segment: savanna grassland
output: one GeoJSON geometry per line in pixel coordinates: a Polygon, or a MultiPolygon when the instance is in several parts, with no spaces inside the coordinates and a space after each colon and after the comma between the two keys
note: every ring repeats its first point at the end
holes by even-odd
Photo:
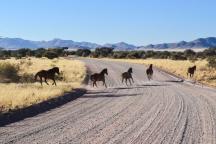
{"type": "MultiPolygon", "coordinates": [[[[0,85],[0,112],[6,112],[11,109],[17,109],[22,108],[45,101],[49,99],[63,95],[66,92],[70,92],[74,88],[79,87],[84,79],[86,71],[84,63],[77,60],[69,60],[62,58],[55,59],[51,60],[46,58],[36,58],[30,57],[32,58],[26,58],[18,59],[12,58],[4,60],[0,60],[0,68],[2,68],[6,65],[16,67],[18,79],[18,81],[7,82],[7,78],[0,77],[1,80],[0,85]],[[47,80],[50,85],[43,83],[42,87],[39,82],[34,82],[34,74],[42,69],[46,70],[55,66],[56,66],[60,68],[60,76],[57,77],[57,86],[53,86],[51,81],[47,80]],[[1,82],[4,78],[6,82],[1,82]]],[[[6,73],[8,73],[14,70],[10,70],[6,73]]]]}
{"type": "Polygon", "coordinates": [[[215,69],[208,67],[208,63],[207,60],[199,60],[192,62],[194,61],[186,60],[179,60],[161,59],[143,59],[145,60],[139,59],[109,59],[109,60],[126,62],[142,64],[146,65],[153,64],[153,66],[157,67],[164,70],[174,74],[185,78],[186,80],[187,78],[189,79],[187,76],[187,68],[196,65],[197,67],[197,69],[195,73],[194,78],[191,79],[207,85],[216,87],[216,73],[215,69]]]}

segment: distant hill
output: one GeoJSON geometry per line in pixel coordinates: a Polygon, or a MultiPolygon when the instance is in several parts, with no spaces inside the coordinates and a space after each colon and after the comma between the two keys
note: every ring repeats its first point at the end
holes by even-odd
{"type": "Polygon", "coordinates": [[[80,48],[84,48],[93,49],[101,46],[99,45],[94,43],[86,42],[75,42],[71,40],[54,39],[49,41],[34,41],[26,40],[19,38],[0,38],[0,47],[1,47],[9,49],[27,48],[33,48],[31,49],[39,48],[43,47],[43,48],[60,47],[80,48]]]}
{"type": "Polygon", "coordinates": [[[216,47],[216,37],[209,37],[207,38],[200,38],[193,41],[188,42],[184,41],[181,41],[177,43],[170,43],[154,44],[156,45],[151,44],[146,46],[142,46],[137,49],[152,49],[150,48],[159,49],[163,49],[180,48],[201,48],[216,47]]]}
{"type": "Polygon", "coordinates": [[[105,47],[109,47],[113,48],[117,50],[133,50],[137,48],[137,46],[130,44],[128,44],[124,42],[118,42],[120,43],[111,44],[107,44],[103,45],[105,47]]]}
{"type": "Polygon", "coordinates": [[[200,38],[190,42],[182,41],[175,43],[173,43],[151,44],[146,46],[137,46],[123,42],[122,42],[111,44],[100,45],[95,43],[87,42],[76,42],[72,40],[52,39],[54,40],[46,41],[35,41],[27,40],[19,38],[6,38],[0,37],[0,47],[8,49],[30,48],[34,49],[44,47],[42,48],[61,47],[66,47],[78,49],[76,48],[82,48],[93,49],[101,47],[110,47],[115,49],[116,50],[132,50],[151,49],[163,49],[182,48],[201,48],[216,47],[216,37],[200,38]]]}

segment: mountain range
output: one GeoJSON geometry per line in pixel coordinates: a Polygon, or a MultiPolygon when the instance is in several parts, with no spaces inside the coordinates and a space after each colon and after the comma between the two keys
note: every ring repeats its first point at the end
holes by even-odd
{"type": "Polygon", "coordinates": [[[52,39],[54,40],[46,41],[35,41],[27,40],[19,38],[7,38],[0,37],[0,47],[7,49],[32,48],[32,49],[39,48],[43,48],[62,47],[67,47],[76,49],[81,48],[93,49],[103,47],[109,47],[113,48],[117,50],[128,50],[147,49],[163,49],[182,48],[201,48],[216,47],[216,37],[200,38],[192,41],[186,42],[187,41],[182,41],[175,43],[166,43],[156,44],[152,44],[145,46],[137,46],[123,42],[116,43],[112,44],[108,44],[100,45],[95,43],[87,42],[76,42],[72,40],[52,39]]]}

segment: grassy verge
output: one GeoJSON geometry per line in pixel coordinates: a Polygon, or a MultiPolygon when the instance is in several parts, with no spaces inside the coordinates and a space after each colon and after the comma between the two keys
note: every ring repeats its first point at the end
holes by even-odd
{"type": "Polygon", "coordinates": [[[146,60],[138,59],[110,59],[108,60],[118,61],[135,63],[148,65],[151,64],[152,64],[157,67],[165,70],[179,76],[183,77],[187,79],[187,71],[188,67],[195,65],[197,66],[197,70],[195,74],[193,79],[199,82],[207,85],[216,87],[216,72],[215,70],[208,67],[207,65],[207,61],[205,60],[200,60],[193,62],[192,62],[188,60],[178,60],[160,59],[144,59],[146,60]]]}
{"type": "Polygon", "coordinates": [[[44,69],[48,69],[57,66],[60,68],[62,80],[57,82],[57,86],[52,86],[52,81],[48,81],[51,85],[45,85],[45,82],[42,87],[39,82],[34,83],[32,82],[26,83],[28,82],[20,82],[0,83],[0,112],[6,112],[11,109],[18,109],[30,106],[31,105],[39,103],[43,101],[63,95],[66,92],[70,92],[74,88],[76,88],[80,86],[85,76],[86,71],[84,63],[76,60],[67,60],[62,58],[51,60],[44,58],[39,59],[37,58],[32,58],[16,60],[12,58],[7,60],[0,60],[0,64],[9,63],[13,65],[19,66],[19,70],[18,73],[19,77],[32,76],[38,71],[44,69]]]}

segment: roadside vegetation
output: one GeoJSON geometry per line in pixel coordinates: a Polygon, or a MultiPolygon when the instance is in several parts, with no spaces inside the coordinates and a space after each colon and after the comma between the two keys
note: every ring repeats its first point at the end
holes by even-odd
{"type": "Polygon", "coordinates": [[[46,57],[49,59],[52,59],[64,56],[66,56],[68,52],[66,50],[69,48],[67,47],[61,47],[59,48],[52,48],[44,49],[46,48],[30,49],[24,48],[16,50],[10,50],[0,49],[0,59],[7,59],[11,57],[15,57],[16,59],[20,59],[24,57],[35,57],[39,58],[46,57]]]}
{"type": "Polygon", "coordinates": [[[51,60],[45,57],[41,58],[36,58],[31,57],[27,58],[23,58],[19,59],[12,58],[4,60],[0,60],[0,112],[7,112],[10,110],[23,108],[31,105],[36,104],[49,99],[60,96],[67,92],[69,92],[74,88],[79,87],[85,76],[86,69],[85,68],[84,63],[76,60],[69,60],[62,58],[56,58],[51,60]],[[53,86],[51,81],[48,80],[49,86],[44,83],[42,87],[39,82],[35,82],[34,77],[35,73],[41,70],[45,70],[57,66],[60,68],[60,76],[57,76],[57,86],[53,86]]]}

